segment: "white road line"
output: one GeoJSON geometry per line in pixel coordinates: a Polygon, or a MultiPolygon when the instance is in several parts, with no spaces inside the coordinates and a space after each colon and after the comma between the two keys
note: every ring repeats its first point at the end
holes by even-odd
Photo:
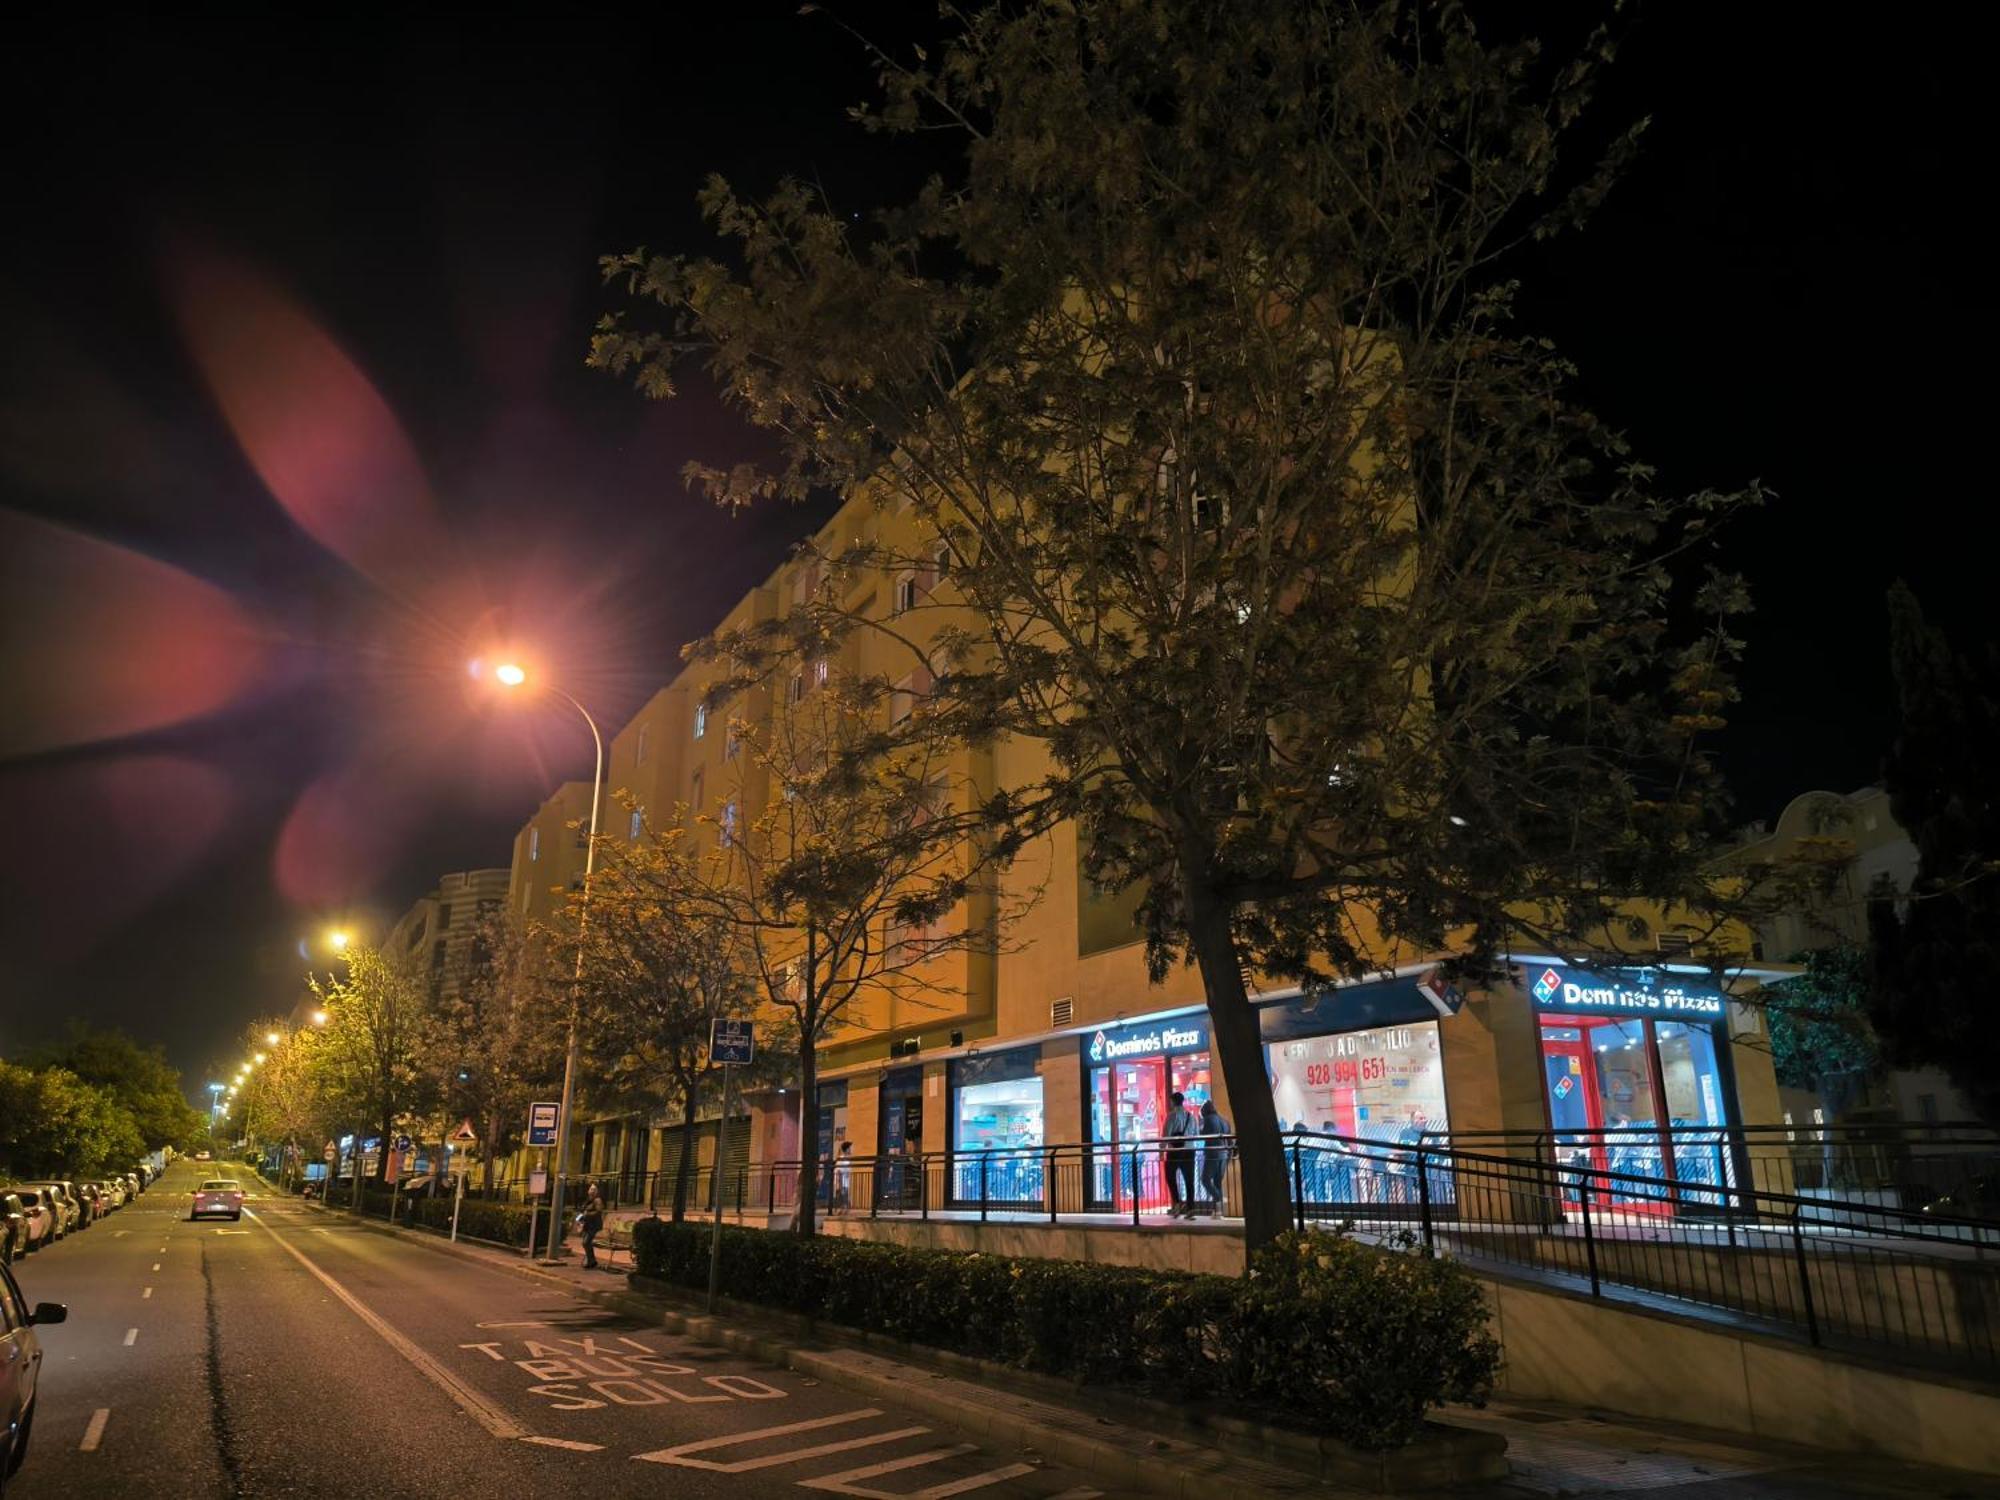
{"type": "Polygon", "coordinates": [[[605,1446],[600,1444],[543,1436],[530,1436],[522,1439],[526,1443],[539,1445],[571,1451],[588,1452],[602,1451],[605,1446]]]}
{"type": "Polygon", "coordinates": [[[110,1408],[99,1408],[94,1411],[88,1423],[78,1451],[89,1452],[94,1451],[99,1447],[110,1412],[110,1408]]]}
{"type": "Polygon", "coordinates": [[[948,1494],[1032,1471],[1032,1466],[1020,1465],[986,1475],[978,1475],[954,1485],[911,1492],[891,1491],[862,1487],[857,1482],[979,1451],[976,1444],[958,1444],[799,1482],[799,1487],[872,1500],[904,1500],[948,1494]]]}
{"type": "Polygon", "coordinates": [[[114,1237],[126,1237],[131,1231],[122,1228],[121,1230],[114,1232],[114,1237]]]}
{"type": "Polygon", "coordinates": [[[398,1330],[391,1326],[254,1213],[252,1221],[263,1227],[273,1240],[312,1274],[373,1331],[485,1427],[494,1437],[512,1440],[530,1436],[505,1410],[459,1379],[398,1330]]]}
{"type": "Polygon", "coordinates": [[[157,1272],[161,1269],[161,1264],[156,1262],[151,1267],[152,1271],[157,1272]]]}
{"type": "Polygon", "coordinates": [[[735,1474],[929,1433],[930,1428],[918,1426],[732,1462],[720,1462],[688,1456],[711,1449],[752,1443],[760,1440],[811,1431],[883,1415],[879,1409],[867,1408],[832,1416],[692,1442],[632,1456],[637,1460],[735,1474]]]}
{"type": "Polygon", "coordinates": [[[153,1293],[153,1288],[147,1285],[142,1292],[142,1299],[150,1299],[153,1293]]]}
{"type": "Polygon", "coordinates": [[[129,1347],[135,1344],[139,1331],[136,1327],[128,1329],[123,1340],[123,1345],[129,1347]]]}

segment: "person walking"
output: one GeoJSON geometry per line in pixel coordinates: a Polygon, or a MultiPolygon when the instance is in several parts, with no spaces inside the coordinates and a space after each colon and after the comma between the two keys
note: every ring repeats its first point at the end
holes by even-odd
{"type": "Polygon", "coordinates": [[[1201,1182],[1208,1213],[1212,1216],[1220,1216],[1226,1168],[1230,1151],[1231,1126],[1211,1098],[1203,1101],[1200,1109],[1199,1126],[1202,1139],[1201,1182]]]}
{"type": "Polygon", "coordinates": [[[598,1186],[593,1182],[588,1185],[584,1201],[575,1218],[575,1223],[580,1232],[584,1252],[583,1269],[598,1269],[599,1265],[595,1254],[595,1241],[604,1224],[604,1207],[598,1186]]]}
{"type": "Polygon", "coordinates": [[[1165,1160],[1171,1204],[1169,1215],[1174,1217],[1191,1216],[1194,1210],[1194,1170],[1195,1152],[1191,1144],[1198,1125],[1195,1115],[1186,1108],[1184,1094],[1176,1090],[1169,1097],[1169,1109],[1163,1132],[1166,1139],[1165,1160]]]}
{"type": "Polygon", "coordinates": [[[841,1144],[835,1167],[834,1185],[831,1206],[835,1214],[845,1213],[851,1206],[852,1178],[852,1141],[846,1141],[841,1144]]]}

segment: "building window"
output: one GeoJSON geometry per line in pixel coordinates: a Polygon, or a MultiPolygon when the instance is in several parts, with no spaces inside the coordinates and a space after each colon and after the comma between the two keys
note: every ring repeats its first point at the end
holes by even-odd
{"type": "Polygon", "coordinates": [[[915,576],[904,576],[897,579],[894,591],[894,613],[899,614],[907,612],[914,608],[917,602],[918,586],[915,576]]]}
{"type": "Polygon", "coordinates": [[[693,731],[693,738],[700,741],[705,735],[707,720],[707,709],[705,704],[698,703],[694,708],[693,731]]]}
{"type": "Polygon", "coordinates": [[[735,843],[738,830],[738,805],[734,800],[724,803],[721,811],[720,830],[720,842],[723,847],[730,847],[735,843]]]}
{"type": "Polygon", "coordinates": [[[528,855],[530,862],[536,862],[539,858],[540,832],[538,827],[534,827],[529,830],[528,855]]]}
{"type": "Polygon", "coordinates": [[[440,903],[438,907],[438,913],[436,927],[440,932],[450,927],[452,915],[452,907],[450,903],[440,903]]]}
{"type": "Polygon", "coordinates": [[[953,1195],[960,1202],[1038,1203],[1043,1195],[1043,1165],[1041,1149],[1045,1139],[1044,1081],[1037,1071],[1038,1050],[1028,1048],[954,1061],[950,1066],[950,1141],[954,1156],[952,1179],[953,1195]]]}
{"type": "Polygon", "coordinates": [[[643,724],[639,726],[635,741],[634,752],[634,765],[643,765],[646,760],[648,746],[649,726],[643,724]]]}
{"type": "Polygon", "coordinates": [[[788,690],[788,701],[793,704],[801,703],[805,692],[805,678],[803,673],[794,673],[790,679],[788,690]]]}
{"type": "Polygon", "coordinates": [[[1185,1109],[1197,1110],[1210,1097],[1213,1076],[1207,1027],[1196,1017],[1098,1031],[1085,1044],[1087,1103],[1091,1143],[1108,1150],[1093,1154],[1090,1187],[1093,1204],[1130,1212],[1135,1173],[1143,1211],[1164,1211],[1172,1199],[1157,1144],[1165,1133],[1172,1092],[1182,1093],[1185,1109]]]}
{"type": "Polygon", "coordinates": [[[690,805],[693,813],[698,817],[704,806],[704,772],[700,769],[696,769],[692,777],[690,805]]]}
{"type": "Polygon", "coordinates": [[[629,838],[634,842],[638,841],[641,836],[643,828],[643,809],[636,807],[631,811],[629,825],[629,838]]]}

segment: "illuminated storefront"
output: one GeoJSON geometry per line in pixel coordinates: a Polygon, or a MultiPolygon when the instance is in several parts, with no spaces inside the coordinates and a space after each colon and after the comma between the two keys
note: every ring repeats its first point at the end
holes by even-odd
{"type": "MultiPolygon", "coordinates": [[[[1182,1093],[1185,1107],[1196,1110],[1211,1096],[1212,1070],[1206,1019],[1196,1016],[1101,1029],[1082,1040],[1088,1138],[1092,1150],[1088,1178],[1090,1206],[1130,1210],[1135,1173],[1135,1145],[1158,1141],[1164,1136],[1171,1093],[1182,1093]]],[[[1169,1205],[1168,1187],[1158,1149],[1136,1152],[1137,1186],[1142,1211],[1156,1211],[1169,1205]]]]}
{"type": "Polygon", "coordinates": [[[1041,1198],[1043,1174],[1041,1149],[1046,1138],[1044,1085],[1038,1070],[1040,1049],[1032,1047],[960,1058],[949,1063],[951,1190],[955,1202],[1032,1203],[1041,1198]]]}
{"type": "Polygon", "coordinates": [[[1722,1130],[1735,1123],[1735,1090],[1724,1032],[1727,1002],[1720,990],[1651,971],[1588,971],[1550,964],[1531,969],[1527,985],[1536,1012],[1549,1123],[1562,1158],[1613,1172],[1706,1185],[1725,1185],[1733,1181],[1734,1166],[1722,1130]]]}

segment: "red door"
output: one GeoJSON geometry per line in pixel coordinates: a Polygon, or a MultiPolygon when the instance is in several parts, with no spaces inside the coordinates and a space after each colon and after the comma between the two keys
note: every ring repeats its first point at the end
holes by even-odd
{"type": "Polygon", "coordinates": [[[1166,1066],[1164,1058],[1149,1058],[1112,1065],[1113,1142],[1116,1149],[1115,1202],[1120,1211],[1130,1212],[1135,1160],[1141,1212],[1159,1211],[1167,1205],[1168,1197],[1160,1148],[1141,1145],[1134,1156],[1133,1145],[1156,1140],[1163,1134],[1166,1116],[1166,1066]]]}
{"type": "MultiPolygon", "coordinates": [[[[1542,1040],[1546,1094],[1551,1127],[1555,1134],[1555,1151],[1558,1162],[1604,1169],[1607,1163],[1600,1136],[1581,1133],[1598,1131],[1603,1123],[1601,1091],[1587,1031],[1577,1038],[1553,1033],[1581,1028],[1544,1026],[1542,1040]]],[[[1565,1208],[1577,1208],[1578,1182],[1565,1176],[1562,1187],[1565,1208]]]]}

